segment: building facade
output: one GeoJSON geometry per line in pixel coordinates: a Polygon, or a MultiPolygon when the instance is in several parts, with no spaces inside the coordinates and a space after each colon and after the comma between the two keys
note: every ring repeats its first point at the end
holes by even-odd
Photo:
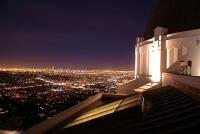
{"type": "Polygon", "coordinates": [[[160,27],[156,27],[154,31],[154,37],[145,41],[143,37],[137,37],[136,41],[135,50],[135,77],[137,78],[142,76],[145,77],[149,77],[152,81],[153,82],[160,82],[162,74],[163,72],[169,73],[186,75],[195,76],[200,76],[200,63],[199,59],[200,55],[200,29],[193,30],[181,32],[176,33],[168,34],[168,29],[166,28],[160,27]]]}

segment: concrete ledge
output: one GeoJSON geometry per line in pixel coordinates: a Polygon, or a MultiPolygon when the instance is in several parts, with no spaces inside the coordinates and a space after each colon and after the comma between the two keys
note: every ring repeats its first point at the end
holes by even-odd
{"type": "Polygon", "coordinates": [[[190,76],[180,75],[165,73],[163,73],[162,76],[162,86],[166,86],[170,85],[176,88],[181,91],[190,96],[194,99],[200,102],[200,77],[196,77],[190,76]]]}
{"type": "Polygon", "coordinates": [[[169,34],[167,36],[167,40],[175,39],[179,38],[183,38],[187,37],[196,36],[200,35],[200,29],[196,29],[194,30],[190,30],[182,32],[180,32],[169,34]]]}
{"type": "Polygon", "coordinates": [[[126,94],[115,94],[103,93],[102,96],[102,98],[112,98],[125,97],[130,96],[126,94]]]}
{"type": "Polygon", "coordinates": [[[23,134],[41,134],[46,132],[51,129],[55,127],[59,124],[63,122],[69,118],[77,114],[79,114],[79,112],[90,105],[94,103],[102,98],[102,94],[100,93],[96,95],[91,97],[84,101],[64,111],[56,115],[49,119],[46,119],[48,120],[42,122],[23,132],[23,134]]]}
{"type": "Polygon", "coordinates": [[[172,84],[174,84],[176,82],[180,82],[187,85],[195,88],[200,89],[200,77],[191,76],[179,75],[167,73],[163,73],[162,76],[162,86],[166,86],[172,84]]]}
{"type": "Polygon", "coordinates": [[[130,82],[124,84],[117,87],[116,92],[118,94],[122,94],[133,95],[137,93],[137,91],[136,93],[133,89],[139,88],[140,87],[150,82],[149,78],[147,77],[143,77],[141,76],[135,80],[131,81],[128,81],[130,82]]]}
{"type": "Polygon", "coordinates": [[[102,101],[108,102],[111,101],[109,102],[116,101],[117,100],[126,98],[132,95],[138,95],[138,93],[129,95],[125,94],[115,94],[103,93],[102,96],[102,101]]]}

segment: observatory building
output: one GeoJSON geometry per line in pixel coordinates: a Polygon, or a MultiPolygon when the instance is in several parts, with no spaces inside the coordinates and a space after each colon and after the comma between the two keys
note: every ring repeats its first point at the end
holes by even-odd
{"type": "Polygon", "coordinates": [[[193,76],[200,76],[200,64],[199,60],[200,52],[200,17],[200,10],[198,7],[200,3],[198,0],[185,1],[179,0],[160,0],[154,10],[148,22],[144,33],[144,37],[138,37],[136,43],[136,47],[135,52],[136,56],[135,65],[136,76],[138,77],[142,75],[145,76],[151,76],[151,80],[159,82],[162,77],[162,73],[166,73],[181,74],[193,76]]]}
{"type": "Polygon", "coordinates": [[[166,28],[160,27],[156,27],[154,31],[154,37],[145,41],[143,37],[138,37],[137,40],[135,51],[135,58],[136,56],[135,63],[135,72],[136,78],[143,76],[150,77],[153,83],[154,82],[160,82],[163,74],[164,73],[176,74],[190,76],[200,76],[200,64],[199,60],[200,54],[200,29],[185,31],[176,33],[168,34],[168,29],[166,28]]]}

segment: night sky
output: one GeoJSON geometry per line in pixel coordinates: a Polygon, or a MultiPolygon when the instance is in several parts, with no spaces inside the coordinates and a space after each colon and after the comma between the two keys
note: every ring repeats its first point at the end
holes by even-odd
{"type": "Polygon", "coordinates": [[[15,0],[1,0],[0,5],[0,67],[49,67],[54,66],[57,68],[93,69],[104,69],[127,70],[134,69],[134,46],[136,35],[143,35],[144,30],[147,22],[155,5],[156,0],[90,0],[92,1],[84,0],[15,0]]]}

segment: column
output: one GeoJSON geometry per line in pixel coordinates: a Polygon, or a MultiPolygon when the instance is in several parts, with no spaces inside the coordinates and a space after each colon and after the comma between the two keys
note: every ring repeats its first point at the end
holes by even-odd
{"type": "Polygon", "coordinates": [[[140,56],[139,49],[140,43],[144,41],[144,38],[142,37],[138,37],[136,38],[135,51],[135,79],[137,79],[139,75],[140,67],[140,56]]]}
{"type": "Polygon", "coordinates": [[[163,27],[156,27],[154,30],[154,41],[158,43],[159,44],[157,44],[160,49],[160,73],[161,73],[160,75],[162,76],[162,73],[165,72],[167,67],[166,68],[167,64],[167,57],[166,42],[166,34],[168,33],[168,29],[163,27]]]}

